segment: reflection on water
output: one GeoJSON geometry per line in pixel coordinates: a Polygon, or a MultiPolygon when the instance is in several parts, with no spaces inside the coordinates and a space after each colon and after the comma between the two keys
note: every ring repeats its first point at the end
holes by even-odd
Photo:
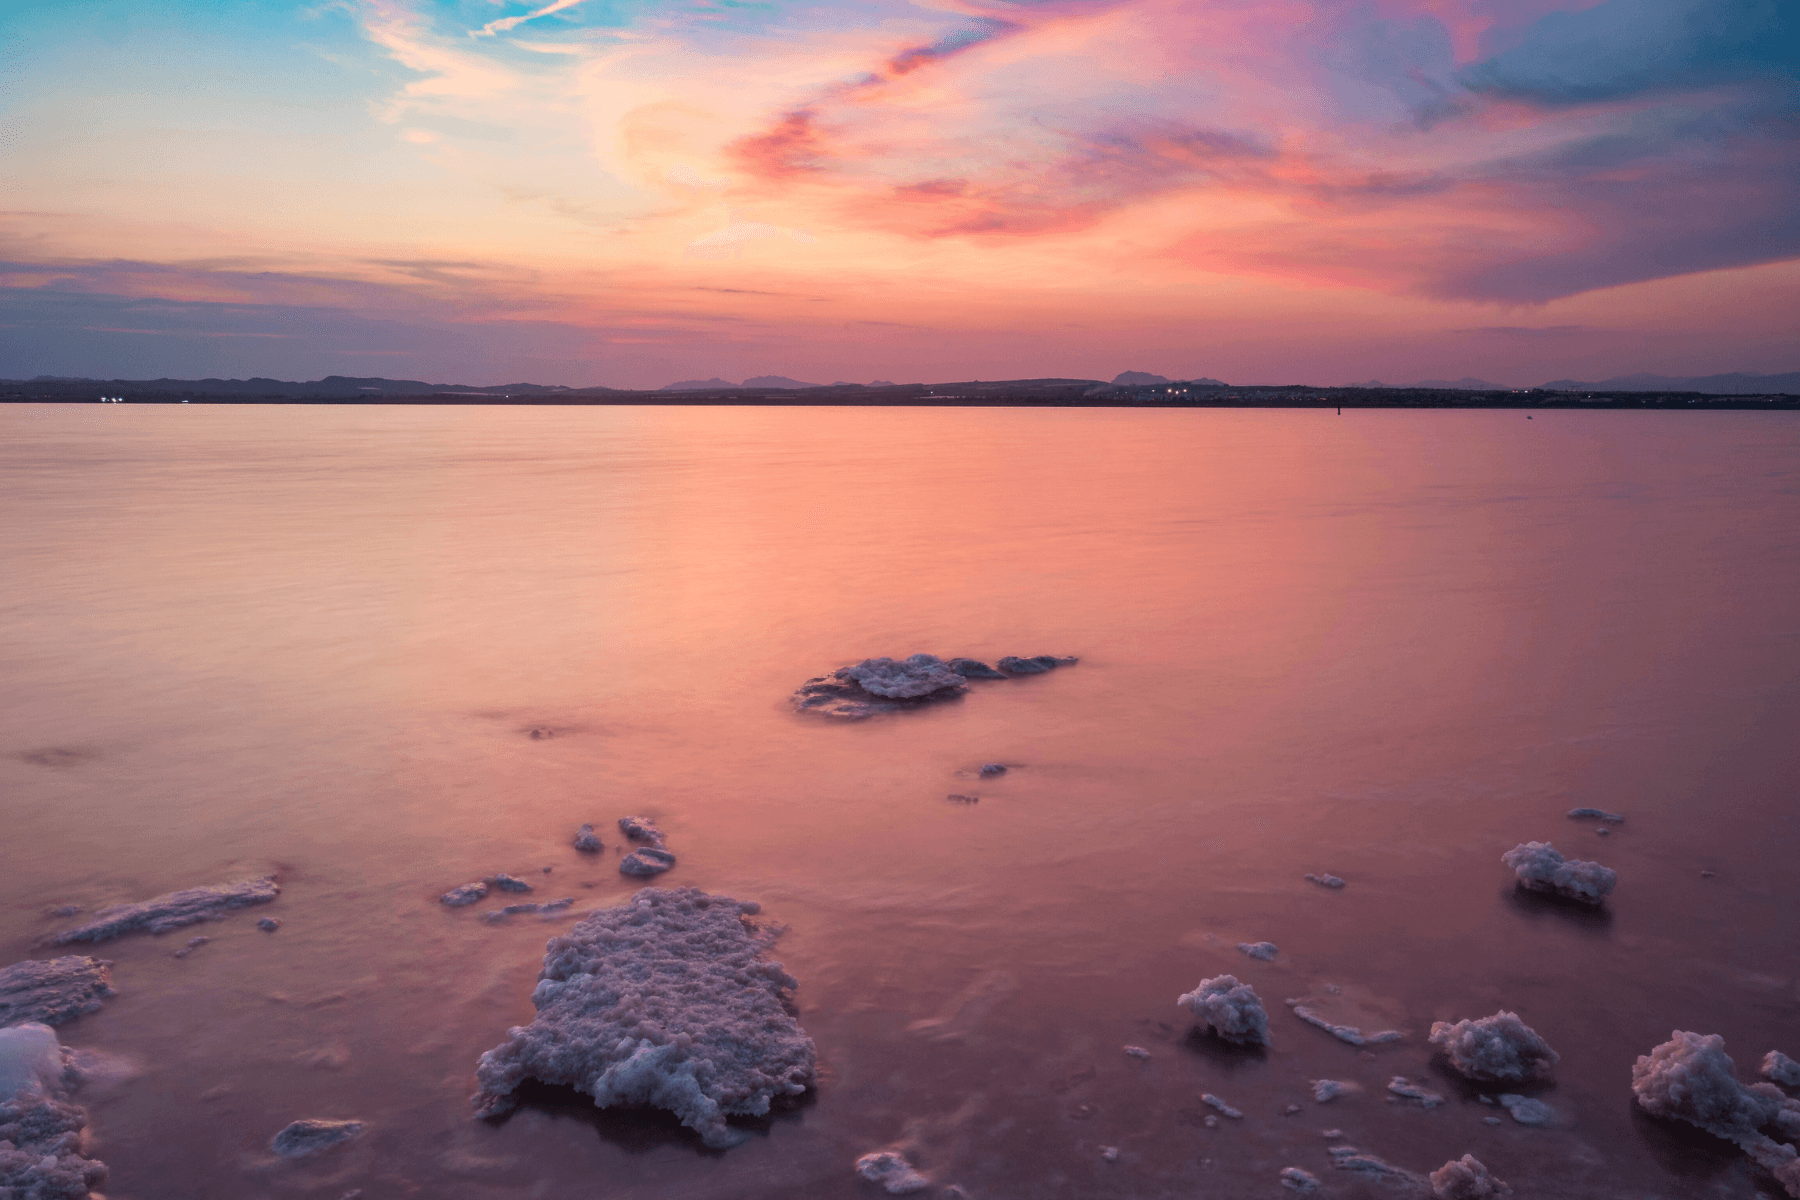
{"type": "Polygon", "coordinates": [[[1754,1195],[1741,1155],[1643,1118],[1629,1101],[1629,1064],[1676,1027],[1723,1034],[1746,1079],[1766,1049],[1797,1050],[1795,763],[1800,426],[1788,414],[1413,413],[199,407],[66,407],[0,406],[0,661],[7,870],[0,872],[0,962],[45,955],[57,905],[95,906],[274,868],[283,880],[274,935],[238,915],[183,960],[177,934],[106,943],[120,996],[64,1028],[65,1041],[141,1058],[143,1074],[91,1106],[114,1197],[561,1196],[603,1187],[617,1197],[861,1196],[854,1158],[903,1139],[921,1168],[980,1197],[1272,1196],[1284,1165],[1333,1178],[1321,1130],[1417,1171],[1470,1151],[1530,1196],[1754,1195]],[[492,924],[435,902],[448,887],[507,870],[584,909],[628,896],[614,821],[639,812],[659,822],[681,865],[663,880],[762,902],[822,1059],[818,1095],[717,1155],[656,1113],[596,1114],[546,1094],[501,1123],[469,1117],[474,1058],[525,1019],[545,937],[570,922],[520,915],[492,924]],[[865,655],[1080,654],[1079,667],[973,689],[965,701],[843,726],[793,713],[784,698],[800,681],[865,655]],[[1512,1008],[1556,1046],[1552,1129],[1500,1124],[1426,1052],[1431,1021],[1483,1015],[1512,1008]],[[1601,915],[1516,893],[1498,855],[1531,838],[1617,868],[1620,886],[1601,915]],[[1250,1055],[1196,1035],[1174,997],[1225,971],[1253,984],[1270,1010],[1275,1046],[1250,1055]],[[1391,1016],[1404,1042],[1359,1050],[1297,1020],[1283,1003],[1331,983],[1391,1016]],[[297,1117],[363,1118],[368,1135],[311,1163],[277,1160],[266,1141],[297,1117]],[[1434,1110],[1383,1102],[1396,1073],[1452,1098],[1434,1110]],[[1561,814],[1579,804],[1626,814],[1608,838],[1561,814]],[[1360,1082],[1363,1093],[1314,1104],[1313,1078],[1360,1082]],[[1246,1113],[1206,1128],[1205,1091],[1246,1113]],[[599,857],[569,844],[584,820],[603,833],[599,857]],[[1268,963],[1234,949],[1264,939],[1281,947],[1268,963]]]}

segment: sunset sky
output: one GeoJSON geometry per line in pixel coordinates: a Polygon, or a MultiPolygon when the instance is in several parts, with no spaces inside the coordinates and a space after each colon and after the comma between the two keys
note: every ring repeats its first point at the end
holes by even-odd
{"type": "Polygon", "coordinates": [[[554,0],[511,2],[84,0],[0,6],[0,376],[201,377],[372,375],[446,382],[654,387],[678,379],[779,374],[819,383],[1110,376],[1127,369],[1257,384],[1480,377],[1508,386],[1645,371],[1680,375],[1800,369],[1800,5],[1788,0],[849,0],[554,0]]]}

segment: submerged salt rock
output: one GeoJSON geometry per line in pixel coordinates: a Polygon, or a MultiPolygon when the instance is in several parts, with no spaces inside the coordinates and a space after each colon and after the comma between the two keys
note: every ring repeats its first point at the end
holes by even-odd
{"type": "Polygon", "coordinates": [[[924,1190],[930,1186],[929,1178],[915,1170],[903,1156],[893,1151],[881,1151],[862,1156],[855,1162],[855,1170],[864,1180],[880,1183],[889,1194],[908,1194],[924,1190]]]}
{"type": "Polygon", "coordinates": [[[1597,906],[1615,888],[1617,872],[1596,862],[1566,859],[1547,842],[1525,842],[1501,856],[1505,865],[1514,868],[1520,884],[1531,890],[1551,893],[1597,906]]]}
{"type": "Polygon", "coordinates": [[[1120,1152],[1117,1146],[1103,1145],[1099,1147],[1099,1154],[1102,1160],[1110,1163],[1118,1160],[1120,1152]]]}
{"type": "Polygon", "coordinates": [[[48,1026],[60,1024],[80,1015],[99,1010],[104,1000],[116,994],[110,982],[110,961],[84,956],[71,955],[49,960],[25,960],[0,971],[0,1027],[29,1023],[48,1026]]]}
{"type": "Polygon", "coordinates": [[[1218,1036],[1229,1042],[1246,1045],[1266,1045],[1270,1043],[1267,1015],[1261,1000],[1249,985],[1240,983],[1235,976],[1227,974],[1201,981],[1194,991],[1180,996],[1177,1002],[1210,1025],[1218,1036]]]}
{"type": "Polygon", "coordinates": [[[1279,948],[1271,942],[1263,941],[1255,943],[1237,943],[1236,948],[1250,958],[1266,961],[1275,959],[1279,948]]]}
{"type": "Polygon", "coordinates": [[[1316,1102],[1321,1103],[1329,1102],[1339,1096],[1353,1094],[1362,1090],[1360,1086],[1352,1082],[1324,1079],[1310,1081],[1316,1102]]]}
{"type": "Polygon", "coordinates": [[[578,851],[587,852],[598,852],[603,848],[601,840],[595,833],[591,823],[583,823],[578,829],[573,844],[578,851]]]}
{"type": "Polygon", "coordinates": [[[110,907],[97,913],[90,923],[57,934],[53,941],[59,945],[77,941],[99,941],[139,930],[160,933],[209,919],[221,919],[230,909],[272,902],[280,893],[273,875],[187,889],[133,904],[110,907]]]}
{"type": "Polygon", "coordinates": [[[1358,1027],[1333,1023],[1309,1007],[1290,1000],[1290,1004],[1295,1015],[1304,1021],[1328,1032],[1340,1040],[1352,1045],[1382,1044],[1402,1040],[1404,1036],[1399,1030],[1382,1031],[1372,1035],[1364,1035],[1358,1027]]]}
{"type": "Polygon", "coordinates": [[[1420,1188],[1428,1186],[1423,1178],[1413,1172],[1389,1163],[1375,1155],[1364,1152],[1351,1145],[1328,1146],[1328,1153],[1332,1158],[1332,1165],[1336,1169],[1354,1172],[1367,1176],[1395,1182],[1409,1183],[1420,1188]]]}
{"type": "Polygon", "coordinates": [[[1426,1108],[1433,1108],[1445,1102],[1445,1097],[1415,1084],[1403,1076],[1395,1075],[1387,1086],[1387,1090],[1399,1098],[1419,1101],[1426,1108]]]}
{"type": "Polygon", "coordinates": [[[1303,1194],[1312,1194],[1320,1191],[1321,1183],[1316,1175],[1297,1167],[1286,1167],[1280,1173],[1280,1179],[1284,1189],[1303,1194]]]}
{"type": "Polygon", "coordinates": [[[299,1157],[312,1154],[331,1146],[358,1137],[366,1127],[365,1122],[354,1120],[303,1119],[294,1121],[277,1133],[270,1143],[270,1148],[283,1157],[299,1157]]]}
{"type": "Polygon", "coordinates": [[[845,719],[859,719],[913,705],[946,699],[962,694],[969,686],[965,679],[932,655],[916,654],[901,662],[888,658],[873,658],[808,681],[793,693],[792,702],[797,709],[845,719]]]}
{"type": "Polygon", "coordinates": [[[1225,1102],[1222,1098],[1208,1092],[1200,1097],[1202,1102],[1215,1109],[1222,1115],[1232,1119],[1242,1119],[1244,1113],[1225,1102]]]}
{"type": "Polygon", "coordinates": [[[505,873],[500,873],[493,876],[488,877],[483,881],[502,891],[511,892],[528,892],[534,889],[530,883],[505,873]]]}
{"type": "Polygon", "coordinates": [[[1497,1103],[1509,1112],[1515,1122],[1529,1126],[1541,1126],[1553,1124],[1555,1120],[1554,1110],[1542,1101],[1515,1094],[1502,1094],[1497,1099],[1497,1103]]]}
{"type": "Polygon", "coordinates": [[[1511,1188],[1503,1181],[1493,1176],[1481,1162],[1468,1153],[1459,1160],[1452,1160],[1429,1174],[1434,1200],[1503,1200],[1513,1195],[1511,1188]]]}
{"type": "Polygon", "coordinates": [[[619,819],[618,825],[627,838],[646,842],[654,846],[662,846],[664,842],[664,835],[651,818],[639,816],[630,816],[619,819]]]}
{"type": "Polygon", "coordinates": [[[989,777],[1001,775],[1007,773],[1008,769],[1006,765],[999,763],[984,763],[979,769],[979,774],[984,777],[989,777]]]}
{"type": "Polygon", "coordinates": [[[1569,810],[1567,816],[1571,819],[1585,819],[1590,818],[1615,823],[1622,823],[1626,818],[1622,815],[1608,812],[1597,808],[1587,807],[1580,807],[1569,810]]]}
{"type": "Polygon", "coordinates": [[[490,923],[497,923],[512,915],[531,913],[550,915],[562,912],[574,904],[574,897],[565,897],[558,900],[541,903],[524,903],[509,905],[482,914],[483,918],[490,923]]]}
{"type": "Polygon", "coordinates": [[[440,903],[450,907],[459,907],[477,903],[489,893],[487,883],[478,881],[455,887],[440,897],[440,903]]]}
{"type": "Polygon", "coordinates": [[[814,1083],[816,1048],[782,1003],[796,982],[779,964],[759,958],[762,945],[747,928],[739,901],[693,889],[644,888],[621,906],[596,911],[548,943],[543,969],[531,999],[538,1012],[531,1025],[511,1028],[504,1043],[482,1055],[476,1073],[480,1089],[471,1101],[483,1115],[497,1115],[515,1107],[514,1092],[525,1078],[574,1087],[594,1097],[597,1107],[645,1105],[669,1109],[713,1147],[734,1145],[746,1136],[726,1125],[727,1114],[764,1115],[775,1097],[801,1095],[814,1083]]]}
{"type": "Polygon", "coordinates": [[[1150,1052],[1145,1048],[1133,1045],[1128,1045],[1123,1048],[1125,1054],[1134,1058],[1142,1060],[1148,1060],[1151,1056],[1150,1052]]]}
{"type": "Polygon", "coordinates": [[[1764,1057],[1761,1064],[1761,1072],[1768,1079],[1788,1087],[1800,1087],[1800,1063],[1779,1051],[1770,1050],[1764,1057]]]}
{"type": "Polygon", "coordinates": [[[1345,882],[1342,878],[1329,874],[1320,874],[1306,873],[1305,879],[1327,888],[1338,889],[1345,887],[1345,882]]]}
{"type": "Polygon", "coordinates": [[[1545,1075],[1560,1057],[1543,1038],[1511,1012],[1502,1010],[1490,1017],[1452,1023],[1434,1022],[1428,1040],[1443,1050],[1454,1068],[1469,1079],[1490,1082],[1522,1082],[1545,1075]]]}
{"type": "Polygon", "coordinates": [[[257,928],[262,931],[267,932],[273,932],[279,929],[282,923],[279,919],[268,917],[258,919],[257,928]]]}
{"type": "Polygon", "coordinates": [[[67,1100],[68,1083],[73,1077],[69,1056],[47,1025],[32,1023],[0,1029],[0,1195],[21,1200],[81,1200],[106,1180],[106,1166],[82,1154],[86,1111],[67,1100]]]}
{"type": "Polygon", "coordinates": [[[1000,659],[998,665],[1001,670],[1015,675],[1044,673],[1065,665],[1072,665],[1080,661],[1074,657],[1060,657],[1048,655],[1038,655],[1027,658],[1007,656],[1000,659]]]}
{"type": "Polygon", "coordinates": [[[652,876],[667,871],[676,865],[676,858],[672,853],[656,847],[646,846],[636,850],[622,859],[619,868],[621,873],[637,876],[652,876]]]}
{"type": "Polygon", "coordinates": [[[948,668],[957,674],[966,678],[1001,679],[1007,678],[1003,673],[980,661],[964,657],[951,658],[948,668]]]}
{"type": "Polygon", "coordinates": [[[1800,1137],[1800,1102],[1786,1097],[1771,1084],[1743,1085],[1738,1081],[1722,1037],[1674,1030],[1669,1040],[1637,1059],[1633,1067],[1633,1090],[1640,1106],[1653,1116],[1681,1119],[1743,1148],[1755,1162],[1772,1172],[1792,1197],[1800,1197],[1800,1155],[1793,1146],[1777,1142],[1760,1131],[1771,1124],[1789,1138],[1800,1137]]]}

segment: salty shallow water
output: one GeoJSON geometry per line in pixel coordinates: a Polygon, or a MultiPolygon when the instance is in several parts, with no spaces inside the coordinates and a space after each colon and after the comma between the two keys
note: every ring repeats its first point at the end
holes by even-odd
{"type": "Polygon", "coordinates": [[[1307,1167],[1341,1197],[1364,1194],[1328,1163],[1322,1129],[1416,1171],[1471,1151],[1530,1197],[1753,1197],[1743,1156],[1647,1121],[1631,1105],[1629,1065],[1675,1028],[1723,1033],[1746,1079],[1770,1047],[1800,1055],[1800,845],[1793,729],[1800,684],[1800,424],[1789,414],[1210,411],[541,409],[0,405],[0,777],[7,833],[0,882],[0,964],[47,955],[54,906],[132,900],[273,866],[284,886],[277,904],[203,928],[215,940],[177,961],[182,934],[105,942],[120,996],[62,1029],[65,1042],[130,1056],[138,1077],[88,1102],[112,1197],[558,1197],[847,1197],[877,1193],[848,1164],[913,1129],[920,1165],[975,1197],[1276,1197],[1280,1167],[1307,1167]],[[474,1059],[525,1020],[545,937],[570,921],[490,924],[435,902],[447,887],[506,869],[585,909],[627,897],[612,822],[629,812],[657,816],[682,864],[663,880],[762,902],[822,1061],[816,1097],[722,1155],[666,1119],[540,1103],[497,1125],[469,1118],[474,1059]],[[1076,653],[1080,667],[978,688],[963,702],[845,727],[792,713],[784,696],[805,678],[868,655],[1076,653]],[[1497,1126],[1427,1053],[1430,1021],[1488,1014],[1514,1008],[1563,1054],[1547,1089],[1561,1127],[1497,1126]],[[1621,884],[1600,917],[1520,901],[1498,855],[1528,838],[1615,866],[1621,884]],[[1275,1048],[1243,1056],[1193,1038],[1174,997],[1225,970],[1253,983],[1271,1009],[1275,1048]],[[1295,1019],[1280,1002],[1333,984],[1406,1041],[1364,1055],[1295,1019]],[[308,1164],[276,1160],[267,1139],[298,1117],[361,1117],[369,1134],[308,1164]],[[1392,1074],[1424,1076],[1452,1102],[1429,1112],[1382,1102],[1392,1074]],[[1628,815],[1609,838],[1562,815],[1579,804],[1628,815]],[[1357,1080],[1364,1094],[1314,1105],[1307,1079],[1357,1080]],[[580,821],[602,828],[605,862],[569,847],[580,821]],[[1247,1114],[1205,1129],[1203,1091],[1247,1114]],[[1277,942],[1274,963],[1245,960],[1235,941],[1277,942]],[[1019,764],[999,781],[970,777],[982,761],[1019,764]],[[1341,893],[1306,884],[1306,871],[1343,875],[1341,893]]]}

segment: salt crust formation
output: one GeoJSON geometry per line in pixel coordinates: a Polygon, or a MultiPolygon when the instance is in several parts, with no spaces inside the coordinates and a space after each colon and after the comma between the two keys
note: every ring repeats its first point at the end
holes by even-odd
{"type": "Polygon", "coordinates": [[[488,885],[484,882],[474,882],[453,888],[440,897],[440,903],[450,907],[461,907],[476,903],[488,895],[488,885]]]}
{"type": "Polygon", "coordinates": [[[931,1186],[929,1178],[915,1170],[901,1154],[891,1151],[881,1151],[865,1155],[856,1160],[855,1171],[865,1180],[881,1184],[888,1193],[898,1195],[919,1192],[931,1186]]]}
{"type": "Polygon", "coordinates": [[[1325,887],[1333,889],[1340,889],[1345,887],[1345,882],[1342,878],[1329,874],[1320,874],[1306,873],[1305,879],[1325,887]]]}
{"type": "Polygon", "coordinates": [[[1200,1097],[1202,1102],[1213,1108],[1223,1116],[1233,1119],[1243,1119],[1243,1113],[1216,1095],[1209,1093],[1205,1093],[1200,1097]]]}
{"type": "Polygon", "coordinates": [[[624,874],[638,876],[653,876],[673,868],[677,861],[673,854],[658,847],[647,846],[638,849],[621,859],[619,870],[624,874]]]}
{"type": "Polygon", "coordinates": [[[84,956],[69,955],[49,960],[29,960],[20,962],[0,971],[0,1027],[29,1023],[53,1026],[101,1008],[103,1000],[116,994],[110,982],[110,961],[84,956]]]}
{"type": "Polygon", "coordinates": [[[1228,974],[1200,981],[1195,990],[1179,997],[1177,1003],[1211,1026],[1215,1033],[1225,1041],[1243,1045],[1268,1045],[1270,1041],[1267,1013],[1260,999],[1250,986],[1239,982],[1235,976],[1228,974]]]}
{"type": "Polygon", "coordinates": [[[1287,1167],[1280,1172],[1280,1178],[1283,1188],[1303,1194],[1312,1194],[1320,1191],[1321,1185],[1319,1178],[1309,1172],[1297,1167],[1287,1167]]]}
{"type": "Polygon", "coordinates": [[[765,944],[743,918],[758,906],[693,889],[644,888],[620,906],[596,911],[550,942],[532,1000],[538,1014],[529,1026],[510,1028],[505,1041],[479,1059],[474,1107],[485,1117],[505,1113],[517,1104],[513,1094],[524,1079],[571,1086],[592,1096],[597,1106],[646,1105],[669,1109],[713,1147],[730,1147],[748,1136],[726,1125],[727,1114],[766,1115],[774,1097],[800,1095],[813,1084],[817,1050],[782,1002],[797,982],[776,963],[758,957],[765,944]]]}
{"type": "Polygon", "coordinates": [[[1327,1147],[1334,1169],[1349,1171],[1390,1182],[1408,1184],[1423,1192],[1429,1185],[1425,1179],[1413,1172],[1389,1163],[1375,1155],[1366,1153],[1349,1144],[1327,1147]]]}
{"type": "Polygon", "coordinates": [[[1596,862],[1566,859],[1547,842],[1525,842],[1501,856],[1504,864],[1514,869],[1520,884],[1530,890],[1550,893],[1597,906],[1616,886],[1617,872],[1596,862]]]}
{"type": "Polygon", "coordinates": [[[1444,1103],[1445,1097],[1422,1087],[1410,1081],[1406,1077],[1397,1075],[1392,1077],[1386,1089],[1397,1098],[1415,1100],[1420,1102],[1422,1106],[1429,1109],[1444,1103]]]}
{"type": "Polygon", "coordinates": [[[300,1157],[313,1154],[330,1146],[353,1139],[361,1134],[366,1127],[364,1122],[353,1120],[302,1119],[292,1122],[275,1135],[270,1144],[271,1149],[283,1157],[300,1157]]]}
{"type": "Polygon", "coordinates": [[[578,851],[587,852],[599,852],[602,848],[602,842],[594,832],[592,824],[584,823],[579,828],[575,837],[573,844],[578,851]]]}
{"type": "Polygon", "coordinates": [[[1733,1061],[1726,1053],[1722,1036],[1673,1031],[1670,1040],[1655,1047],[1649,1055],[1639,1057],[1632,1068],[1633,1088],[1638,1104],[1653,1116],[1681,1119],[1740,1146],[1757,1163],[1771,1172],[1792,1197],[1800,1197],[1800,1155],[1792,1145],[1781,1144],[1760,1131],[1772,1125],[1788,1138],[1800,1138],[1800,1102],[1787,1098],[1774,1084],[1760,1083],[1746,1087],[1737,1080],[1733,1061]]]}
{"type": "Polygon", "coordinates": [[[481,914],[484,920],[490,923],[498,923],[513,915],[532,913],[542,914],[548,916],[562,913],[574,904],[573,896],[541,903],[522,903],[509,905],[481,914]]]}
{"type": "Polygon", "coordinates": [[[620,819],[618,823],[620,829],[629,839],[644,841],[654,846],[661,847],[664,843],[664,835],[651,819],[639,816],[629,816],[620,819]]]}
{"type": "Polygon", "coordinates": [[[1237,943],[1236,948],[1250,958],[1266,961],[1275,959],[1279,948],[1273,943],[1264,941],[1256,943],[1237,943]]]}
{"type": "Polygon", "coordinates": [[[1468,1078],[1488,1082],[1522,1082],[1543,1076],[1558,1061],[1559,1055],[1514,1013],[1502,1010],[1490,1017],[1452,1023],[1434,1022],[1427,1040],[1444,1051],[1454,1069],[1468,1078]]]}
{"type": "Polygon", "coordinates": [[[1508,1111],[1515,1122],[1529,1126],[1543,1126],[1552,1124],[1555,1120],[1555,1112],[1550,1106],[1541,1101],[1516,1094],[1502,1094],[1497,1099],[1497,1103],[1508,1111]]]}
{"type": "Polygon", "coordinates": [[[1295,1015],[1304,1021],[1330,1033],[1335,1037],[1351,1045],[1384,1044],[1403,1040],[1404,1034],[1397,1030],[1381,1031],[1371,1035],[1364,1035],[1358,1027],[1334,1024],[1310,1008],[1293,1000],[1287,1000],[1295,1015]]]}
{"type": "Polygon", "coordinates": [[[1621,823],[1626,819],[1623,815],[1608,812],[1597,808],[1587,807],[1580,807],[1569,810],[1567,816],[1571,819],[1598,819],[1606,822],[1621,823]]]}
{"type": "Polygon", "coordinates": [[[68,1101],[68,1091],[75,1078],[68,1053],[60,1046],[53,1031],[43,1024],[23,1024],[0,1029],[0,1195],[12,1200],[83,1200],[106,1179],[106,1166],[82,1154],[87,1116],[82,1108],[68,1101]]]}
{"type": "Polygon", "coordinates": [[[899,661],[888,657],[872,658],[807,681],[796,690],[791,699],[795,709],[843,719],[857,719],[956,697],[969,690],[968,678],[1005,678],[1009,675],[1039,674],[1079,660],[1045,655],[1028,658],[1009,656],[1000,660],[1001,671],[995,671],[976,660],[959,658],[947,663],[933,655],[920,653],[899,661]]]}
{"type": "Polygon", "coordinates": [[[222,884],[192,888],[163,895],[147,901],[102,909],[89,923],[56,935],[54,942],[59,945],[80,941],[98,941],[141,930],[160,933],[207,920],[222,919],[231,909],[273,902],[280,890],[273,875],[222,884]]]}
{"type": "Polygon", "coordinates": [[[1468,1153],[1459,1160],[1452,1160],[1428,1176],[1435,1200],[1503,1200],[1513,1195],[1510,1186],[1490,1173],[1484,1164],[1468,1153]]]}
{"type": "Polygon", "coordinates": [[[532,885],[525,881],[505,873],[500,873],[486,878],[484,882],[502,891],[511,892],[529,892],[533,890],[532,885]]]}

